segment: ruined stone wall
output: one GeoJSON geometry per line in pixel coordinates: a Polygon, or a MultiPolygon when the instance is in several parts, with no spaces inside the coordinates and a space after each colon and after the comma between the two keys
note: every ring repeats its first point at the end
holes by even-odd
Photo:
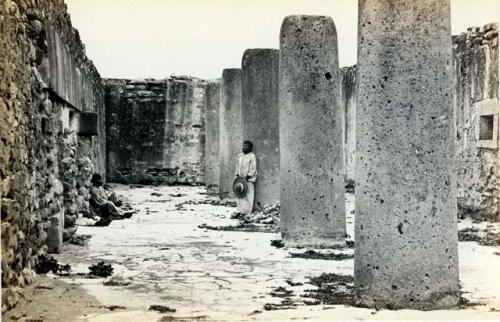
{"type": "MultiPolygon", "coordinates": [[[[478,219],[499,220],[499,197],[500,191],[499,172],[498,135],[499,128],[498,123],[499,106],[498,99],[498,25],[489,23],[482,28],[477,27],[471,28],[465,33],[453,37],[454,59],[454,84],[453,97],[456,126],[457,187],[459,214],[464,215],[470,215],[478,219]],[[484,139],[479,138],[484,135],[484,139]]],[[[356,123],[355,116],[356,102],[356,66],[341,68],[342,90],[342,102],[345,114],[345,139],[346,177],[348,181],[353,180],[355,144],[354,130],[356,123]]]]}
{"type": "Polygon", "coordinates": [[[73,29],[63,1],[17,1],[5,0],[0,5],[0,168],[2,256],[2,312],[17,303],[20,289],[30,281],[37,255],[50,251],[57,252],[61,250],[64,224],[68,229],[77,213],[84,210],[88,172],[104,170],[104,142],[103,93],[100,77],[92,63],[86,56],[77,31],[73,29]],[[94,112],[89,115],[82,112],[94,112]]]}
{"type": "Polygon", "coordinates": [[[180,76],[161,80],[135,80],[109,79],[105,80],[106,87],[107,149],[107,175],[108,181],[124,183],[163,184],[200,184],[204,182],[204,129],[206,81],[189,77],[180,76]]]}
{"type": "Polygon", "coordinates": [[[458,196],[459,214],[470,215],[477,219],[500,220],[499,210],[500,186],[499,180],[498,125],[499,106],[498,95],[498,24],[489,24],[481,28],[477,27],[469,28],[467,32],[453,37],[454,53],[454,104],[457,134],[456,141],[458,196]]]}

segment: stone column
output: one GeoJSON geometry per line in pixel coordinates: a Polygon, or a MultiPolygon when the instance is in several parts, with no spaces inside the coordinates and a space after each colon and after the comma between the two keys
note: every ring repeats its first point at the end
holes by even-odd
{"type": "Polygon", "coordinates": [[[241,69],[224,69],[222,74],[221,93],[220,111],[219,156],[219,173],[220,177],[219,182],[219,194],[221,198],[224,198],[233,196],[232,189],[232,185],[235,175],[237,156],[241,151],[242,141],[241,108],[241,69]]]}
{"type": "Polygon", "coordinates": [[[279,128],[279,107],[278,103],[279,89],[279,51],[275,49],[249,49],[244,52],[242,63],[242,113],[243,139],[252,141],[257,162],[258,179],[255,188],[255,208],[260,208],[267,204],[279,202],[279,128]]]}
{"type": "Polygon", "coordinates": [[[219,194],[219,116],[220,94],[220,82],[208,82],[206,91],[205,130],[205,182],[208,194],[219,194]]]}
{"type": "Polygon", "coordinates": [[[340,87],[336,29],[332,19],[324,16],[287,16],[282,24],[280,38],[280,95],[280,162],[281,184],[281,231],[286,246],[300,246],[327,247],[344,243],[345,233],[345,215],[343,149],[343,114],[340,102],[340,87]]]}
{"type": "Polygon", "coordinates": [[[432,309],[444,308],[457,305],[459,298],[457,247],[456,178],[454,167],[454,116],[452,110],[452,55],[449,0],[403,0],[394,5],[394,0],[359,0],[358,86],[356,131],[357,146],[355,172],[356,180],[355,199],[356,215],[355,238],[355,285],[359,304],[374,307],[432,309]]]}

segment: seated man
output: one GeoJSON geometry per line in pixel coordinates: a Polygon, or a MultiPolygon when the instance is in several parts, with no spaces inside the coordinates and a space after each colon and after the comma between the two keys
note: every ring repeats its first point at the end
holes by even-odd
{"type": "Polygon", "coordinates": [[[112,201],[108,200],[108,197],[103,187],[103,180],[101,174],[94,174],[91,180],[92,186],[90,190],[91,199],[90,200],[90,205],[91,209],[97,212],[96,215],[100,216],[102,221],[107,221],[110,219],[122,219],[126,216],[124,214],[112,201]]]}

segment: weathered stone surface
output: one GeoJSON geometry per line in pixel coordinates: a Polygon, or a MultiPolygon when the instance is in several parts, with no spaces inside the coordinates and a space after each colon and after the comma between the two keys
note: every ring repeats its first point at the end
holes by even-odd
{"type": "Polygon", "coordinates": [[[235,171],[237,156],[241,151],[242,141],[241,104],[241,69],[224,69],[222,74],[221,89],[220,117],[219,148],[219,194],[222,199],[233,195],[232,190],[232,184],[235,177],[235,171]]]}
{"type": "Polygon", "coordinates": [[[2,74],[0,85],[0,170],[2,257],[2,312],[16,304],[20,288],[30,281],[36,256],[48,252],[47,242],[52,247],[48,250],[58,252],[62,246],[63,212],[80,212],[71,196],[76,195],[77,185],[84,190],[88,188],[88,168],[104,171],[104,156],[105,144],[104,135],[103,90],[100,77],[95,67],[87,57],[77,32],[72,26],[63,1],[9,1],[3,1],[0,7],[0,68],[2,74]],[[98,112],[98,135],[91,138],[77,136],[79,112],[98,112]],[[58,80],[57,85],[49,79],[58,80]],[[56,78],[46,78],[51,74],[56,78]],[[89,160],[85,164],[79,160],[89,160]]]}
{"type": "Polygon", "coordinates": [[[354,186],[354,173],[355,153],[356,139],[355,135],[356,113],[356,66],[352,66],[350,67],[345,67],[340,69],[341,85],[341,97],[342,107],[344,114],[345,128],[344,135],[344,153],[346,177],[346,185],[354,186]]]}
{"type": "Polygon", "coordinates": [[[64,222],[62,213],[59,213],[49,218],[50,226],[47,233],[47,241],[48,251],[52,253],[60,253],[63,245],[63,222],[64,222]]]}
{"type": "Polygon", "coordinates": [[[195,185],[203,183],[205,103],[206,81],[191,77],[175,76],[161,81],[157,80],[136,81],[115,79],[105,79],[106,95],[107,159],[108,181],[124,183],[163,184],[191,184],[195,185]]]}
{"type": "Polygon", "coordinates": [[[242,78],[241,82],[242,90],[242,118],[243,140],[250,140],[254,146],[253,151],[257,159],[257,165],[258,179],[255,188],[254,208],[258,209],[268,204],[272,204],[279,201],[280,192],[279,181],[279,105],[278,101],[279,95],[279,50],[273,49],[249,49],[244,52],[242,60],[242,78]]]}
{"type": "Polygon", "coordinates": [[[356,173],[355,286],[359,303],[372,307],[434,309],[455,306],[460,298],[458,272],[456,194],[456,176],[454,164],[454,118],[452,104],[452,53],[450,27],[450,6],[448,0],[398,1],[396,6],[392,0],[361,0],[359,8],[359,50],[356,134],[356,173]]]}
{"type": "Polygon", "coordinates": [[[215,82],[210,82],[207,84],[205,117],[205,166],[204,170],[205,178],[205,182],[207,189],[207,193],[212,194],[219,194],[219,130],[220,90],[220,81],[215,82]]]}
{"type": "MultiPolygon", "coordinates": [[[[498,84],[498,47],[494,45],[498,38],[498,24],[488,24],[481,29],[472,29],[468,32],[453,37],[454,64],[453,68],[454,86],[452,90],[456,123],[456,158],[458,209],[460,217],[467,216],[480,220],[500,221],[500,208],[498,189],[499,166],[498,141],[490,141],[478,142],[477,135],[479,116],[485,105],[497,106],[497,111],[490,114],[498,118],[498,84]],[[489,39],[487,43],[474,45],[466,40],[473,38],[489,39]]],[[[345,113],[346,133],[346,177],[349,183],[354,182],[355,137],[354,132],[356,123],[355,112],[356,83],[355,72],[356,66],[341,68],[342,82],[342,100],[345,113]]]]}
{"type": "Polygon", "coordinates": [[[499,114],[498,93],[498,46],[494,44],[498,39],[498,24],[489,24],[484,26],[482,30],[471,30],[458,36],[453,36],[454,56],[454,89],[454,112],[456,116],[456,147],[458,208],[460,216],[470,216],[479,220],[492,220],[500,221],[499,166],[500,166],[498,148],[498,118],[499,114]],[[497,140],[479,140],[480,118],[482,114],[491,116],[497,120],[494,136],[497,140]],[[473,44],[467,40],[473,37],[483,39],[482,44],[473,44]]]}
{"type": "Polygon", "coordinates": [[[281,184],[281,232],[286,245],[293,246],[330,246],[343,242],[345,235],[345,214],[343,152],[343,115],[340,103],[340,88],[336,28],[331,18],[322,16],[290,16],[285,18],[281,28],[280,41],[280,162],[281,184]]]}

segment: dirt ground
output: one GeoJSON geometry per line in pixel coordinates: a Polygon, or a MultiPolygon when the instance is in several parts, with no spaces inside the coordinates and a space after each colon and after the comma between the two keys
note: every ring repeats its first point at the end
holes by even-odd
{"type": "Polygon", "coordinates": [[[80,286],[69,284],[54,276],[37,275],[32,284],[24,289],[20,302],[11,310],[2,316],[2,321],[35,322],[41,322],[72,321],[81,316],[83,317],[95,314],[109,312],[109,309],[103,308],[99,301],[94,297],[90,295],[80,286]]]}
{"type": "MultiPolygon", "coordinates": [[[[218,321],[311,319],[316,320],[477,320],[481,319],[500,320],[500,247],[484,246],[475,241],[459,242],[460,278],[464,297],[470,303],[455,309],[434,311],[400,310],[376,310],[350,306],[353,269],[353,247],[332,250],[277,247],[281,235],[272,229],[249,231],[215,230],[205,227],[225,227],[239,223],[230,217],[235,208],[214,201],[204,193],[204,187],[135,187],[116,185],[114,190],[127,197],[139,212],[130,219],[112,222],[108,227],[79,226],[77,234],[92,234],[87,246],[65,245],[62,254],[55,256],[60,263],[72,265],[72,275],[55,280],[48,278],[54,285],[53,289],[34,289],[38,293],[26,296],[33,302],[20,305],[3,318],[7,321],[13,316],[21,318],[23,313],[48,321],[184,321],[201,320],[218,321]],[[88,273],[88,267],[101,261],[110,263],[114,268],[112,277],[89,279],[77,274],[88,273]],[[337,285],[319,283],[319,281],[343,275],[337,285]],[[166,307],[163,312],[151,311],[150,306],[166,307]],[[327,294],[322,293],[322,287],[336,292],[327,294]],[[331,305],[340,299],[339,305],[331,305]]],[[[346,203],[347,231],[352,240],[355,211],[353,195],[347,194],[346,203]]],[[[481,231],[500,231],[500,225],[461,220],[459,229],[470,227],[481,231]]]]}

